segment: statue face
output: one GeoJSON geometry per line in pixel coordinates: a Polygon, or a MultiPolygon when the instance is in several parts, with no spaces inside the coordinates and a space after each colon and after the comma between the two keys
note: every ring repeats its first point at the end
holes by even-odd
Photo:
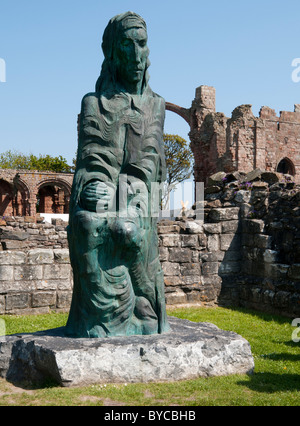
{"type": "Polygon", "coordinates": [[[131,92],[136,92],[140,90],[144,74],[146,67],[149,50],[147,46],[147,34],[144,28],[130,28],[123,31],[117,45],[115,54],[117,73],[117,79],[125,88],[131,92]]]}

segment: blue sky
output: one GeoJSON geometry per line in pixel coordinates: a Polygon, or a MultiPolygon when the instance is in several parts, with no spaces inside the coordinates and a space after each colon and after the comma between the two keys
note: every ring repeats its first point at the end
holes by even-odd
{"type": "MultiPolygon", "coordinates": [[[[247,103],[253,104],[253,113],[257,116],[261,106],[266,105],[277,110],[293,110],[295,103],[300,103],[300,83],[292,82],[292,60],[300,57],[300,0],[288,0],[284,2],[276,0],[209,0],[153,0],[149,1],[125,0],[104,1],[100,0],[0,0],[0,57],[6,62],[6,83],[0,82],[0,152],[15,149],[25,153],[63,155],[70,163],[75,154],[77,145],[76,122],[81,100],[85,93],[92,91],[99,74],[103,58],[101,47],[102,33],[110,18],[119,13],[131,10],[141,15],[147,21],[151,66],[149,70],[151,87],[168,101],[189,108],[199,85],[210,85],[216,87],[216,109],[229,117],[236,106],[247,103]]],[[[178,134],[187,139],[188,125],[174,113],[166,112],[165,132],[178,134]]]]}

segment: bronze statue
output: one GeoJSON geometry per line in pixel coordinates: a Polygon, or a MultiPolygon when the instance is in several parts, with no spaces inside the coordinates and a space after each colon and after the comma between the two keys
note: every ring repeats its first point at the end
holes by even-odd
{"type": "Polygon", "coordinates": [[[148,84],[149,50],[147,46],[147,31],[145,21],[135,13],[127,12],[111,19],[104,32],[102,47],[105,57],[95,93],[89,93],[83,98],[80,117],[77,162],[71,197],[68,233],[70,257],[74,275],[73,297],[66,331],[67,335],[75,337],[97,337],[163,333],[169,330],[165,306],[164,283],[158,252],[157,217],[153,217],[153,202],[158,208],[159,198],[153,196],[153,187],[165,181],[165,163],[163,143],[163,130],[165,114],[165,101],[152,91],[148,84]]]}

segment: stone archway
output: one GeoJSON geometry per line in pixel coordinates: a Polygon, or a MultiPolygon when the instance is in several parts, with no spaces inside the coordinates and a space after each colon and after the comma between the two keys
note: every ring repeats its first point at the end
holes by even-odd
{"type": "Polygon", "coordinates": [[[177,114],[181,117],[187,122],[190,127],[191,124],[191,109],[188,109],[184,108],[172,103],[166,102],[166,110],[173,112],[177,114]]]}
{"type": "Polygon", "coordinates": [[[37,189],[37,213],[60,214],[69,214],[69,206],[71,191],[71,187],[68,183],[61,180],[46,180],[42,182],[41,181],[37,189]]]}
{"type": "Polygon", "coordinates": [[[296,172],[295,167],[293,163],[289,158],[285,157],[279,163],[277,167],[277,172],[290,175],[295,176],[296,172]]]}
{"type": "Polygon", "coordinates": [[[28,188],[25,183],[20,180],[18,175],[16,175],[13,180],[13,183],[0,178],[0,215],[13,216],[25,216],[29,214],[29,192],[28,188]]]}
{"type": "Polygon", "coordinates": [[[23,180],[19,174],[16,174],[16,175],[13,180],[14,193],[13,206],[13,215],[16,216],[25,216],[30,215],[30,205],[29,201],[31,197],[30,191],[27,185],[24,180],[23,180]]]}

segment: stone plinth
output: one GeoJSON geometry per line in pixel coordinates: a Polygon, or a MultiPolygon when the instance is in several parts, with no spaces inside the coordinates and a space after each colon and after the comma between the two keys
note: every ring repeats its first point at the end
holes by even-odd
{"type": "Polygon", "coordinates": [[[161,335],[119,337],[96,339],[76,339],[64,337],[64,328],[60,328],[37,333],[7,336],[0,343],[0,375],[13,383],[25,383],[40,384],[50,378],[62,386],[72,386],[108,383],[168,382],[203,377],[237,374],[249,374],[253,372],[254,364],[249,343],[243,338],[235,333],[221,330],[213,324],[207,323],[197,323],[170,317],[171,332],[161,335]]]}

